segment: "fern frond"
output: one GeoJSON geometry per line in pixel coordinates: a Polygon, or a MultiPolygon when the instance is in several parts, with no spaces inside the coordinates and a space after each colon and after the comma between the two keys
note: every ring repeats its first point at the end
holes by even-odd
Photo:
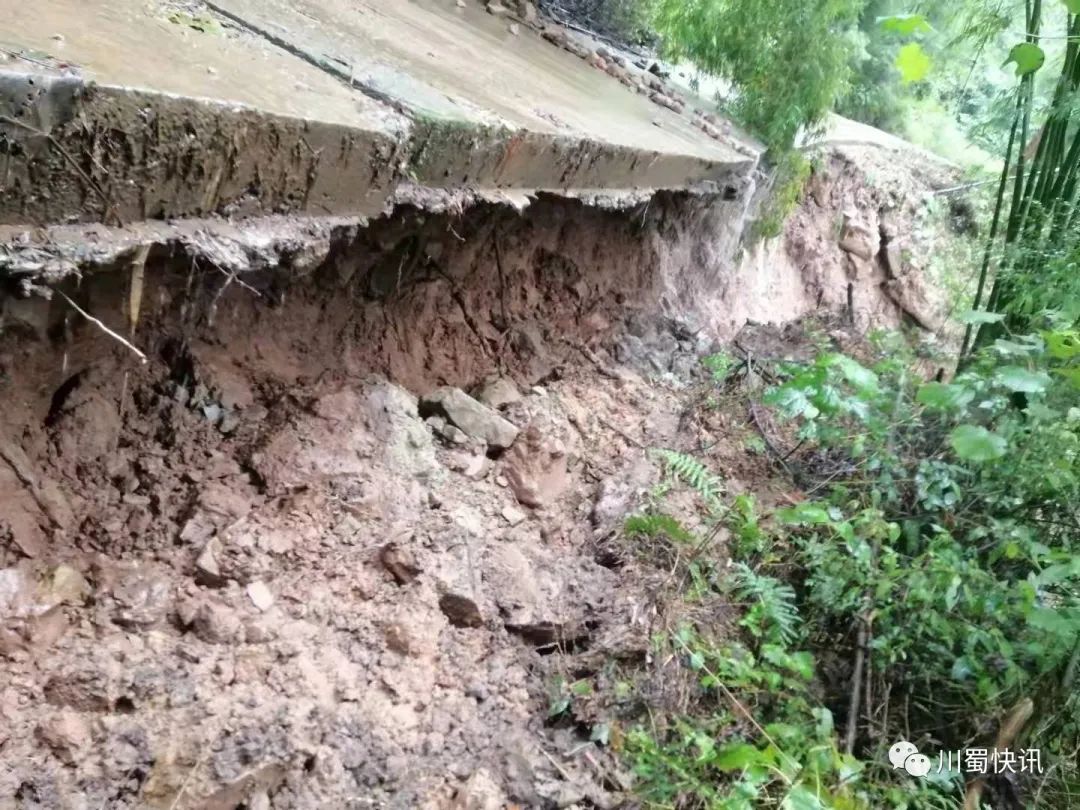
{"type": "Polygon", "coordinates": [[[666,536],[673,541],[685,543],[693,543],[695,539],[693,533],[688,530],[671,515],[662,514],[650,514],[634,515],[627,518],[624,523],[624,533],[628,536],[645,536],[653,539],[661,535],[666,536]]]}
{"type": "Polygon", "coordinates": [[[723,482],[719,477],[715,476],[697,459],[689,455],[671,450],[659,449],[654,451],[654,456],[663,462],[669,473],[681,480],[697,492],[711,511],[717,510],[721,504],[721,495],[723,491],[723,482]]]}
{"type": "Polygon", "coordinates": [[[778,579],[757,573],[744,563],[738,563],[735,567],[736,592],[739,598],[753,604],[741,623],[754,635],[767,641],[787,646],[797,640],[800,621],[794,590],[791,585],[778,579]]]}

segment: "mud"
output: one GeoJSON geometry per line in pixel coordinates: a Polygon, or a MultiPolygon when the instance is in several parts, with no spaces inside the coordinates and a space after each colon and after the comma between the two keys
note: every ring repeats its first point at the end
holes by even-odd
{"type": "Polygon", "coordinates": [[[151,250],[137,286],[130,261],[67,278],[57,289],[145,352],[148,364],[76,313],[62,297],[3,300],[0,569],[3,736],[0,793],[18,807],[488,807],[618,803],[617,767],[565,759],[579,732],[545,727],[547,684],[566,656],[616,647],[628,656],[645,655],[649,624],[639,617],[640,584],[595,562],[597,538],[609,535],[642,486],[605,487],[609,504],[593,513],[601,483],[642,462],[644,445],[676,442],[679,400],[674,373],[690,369],[708,341],[655,316],[665,280],[649,246],[673,201],[656,201],[647,223],[575,204],[539,202],[522,217],[500,206],[440,217],[409,209],[334,239],[322,261],[237,273],[158,248],[151,250]],[[507,453],[420,415],[417,398],[444,384],[475,391],[524,433],[507,453]]]}

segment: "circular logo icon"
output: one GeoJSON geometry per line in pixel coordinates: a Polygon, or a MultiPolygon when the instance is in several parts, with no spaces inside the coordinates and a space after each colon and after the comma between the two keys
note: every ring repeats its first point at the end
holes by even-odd
{"type": "Polygon", "coordinates": [[[912,743],[905,740],[900,740],[891,746],[888,753],[890,762],[895,769],[903,768],[907,759],[912,755],[918,753],[917,747],[912,743]]]}
{"type": "Polygon", "coordinates": [[[908,756],[904,762],[904,768],[911,776],[918,777],[924,777],[930,772],[930,760],[925,754],[915,753],[908,756]]]}

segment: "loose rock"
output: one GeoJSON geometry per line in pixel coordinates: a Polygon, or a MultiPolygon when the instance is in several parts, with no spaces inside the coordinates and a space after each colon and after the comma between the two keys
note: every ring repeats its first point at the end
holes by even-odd
{"type": "Polygon", "coordinates": [[[390,573],[398,585],[405,585],[414,581],[420,572],[420,568],[416,564],[412,554],[394,543],[389,543],[382,548],[379,553],[379,559],[384,568],[390,573]]]}
{"type": "Polygon", "coordinates": [[[36,729],[36,734],[60,759],[69,764],[73,764],[78,754],[91,743],[91,734],[87,722],[76,712],[69,710],[63,710],[42,721],[36,729]]]}
{"type": "Polygon", "coordinates": [[[221,587],[225,582],[219,562],[219,558],[223,551],[220,541],[213,537],[206,544],[195,562],[196,581],[209,587],[221,587]]]}
{"type": "Polygon", "coordinates": [[[479,402],[458,388],[444,387],[421,399],[420,404],[420,413],[424,416],[436,415],[442,416],[469,436],[482,440],[493,448],[504,449],[512,445],[519,432],[515,426],[489,407],[479,402]]]}
{"type": "Polygon", "coordinates": [[[497,410],[505,406],[520,401],[522,397],[517,387],[512,380],[502,377],[495,376],[487,379],[474,393],[475,398],[484,405],[497,410]]]}
{"type": "Polygon", "coordinates": [[[447,593],[440,598],[439,603],[440,608],[452,625],[462,628],[474,628],[483,625],[483,619],[478,607],[472,599],[459,594],[447,593]]]}
{"type": "Polygon", "coordinates": [[[525,520],[527,516],[524,512],[512,506],[508,506],[503,509],[501,514],[512,527],[516,526],[525,520]]]}
{"type": "Polygon", "coordinates": [[[234,610],[226,605],[216,601],[207,601],[200,606],[196,612],[192,626],[194,632],[199,639],[211,644],[224,644],[238,641],[243,631],[242,623],[234,610]]]}
{"type": "Polygon", "coordinates": [[[253,604],[259,611],[264,612],[268,610],[273,605],[274,599],[273,595],[267,586],[262,581],[254,581],[247,586],[246,591],[253,604]]]}
{"type": "Polygon", "coordinates": [[[516,443],[508,454],[504,472],[510,488],[519,502],[533,508],[541,507],[554,501],[565,489],[569,483],[566,452],[561,442],[544,436],[536,425],[530,425],[524,436],[524,441],[516,443]]]}

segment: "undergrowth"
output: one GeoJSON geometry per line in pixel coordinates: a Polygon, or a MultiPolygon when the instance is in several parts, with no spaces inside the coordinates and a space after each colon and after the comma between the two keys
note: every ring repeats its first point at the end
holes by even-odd
{"type": "Polygon", "coordinates": [[[647,806],[661,808],[956,808],[966,799],[971,806],[1011,807],[1009,795],[1021,794],[1024,807],[1063,808],[1080,789],[1080,691],[1076,684],[1080,647],[1080,332],[1050,327],[1038,333],[998,340],[952,382],[920,382],[911,353],[895,337],[881,336],[871,364],[826,351],[809,365],[787,365],[763,401],[794,423],[814,496],[768,512],[747,494],[725,501],[723,484],[699,458],[667,451],[656,453],[672,477],[698,494],[699,513],[676,516],[664,512],[664,489],[624,527],[628,544],[647,536],[670,543],[696,569],[684,579],[687,605],[722,598],[740,611],[736,629],[722,634],[688,609],[683,620],[653,639],[656,659],[672,661],[693,685],[691,698],[620,736],[619,749],[635,774],[637,794],[647,806]],[[960,769],[959,757],[919,778],[889,764],[888,750],[897,740],[909,740],[937,766],[947,751],[1040,750],[1039,767],[1009,774],[960,769]],[[720,525],[728,534],[728,563],[696,554],[720,525]],[[845,463],[815,472],[813,459],[842,458],[845,463]]]}

